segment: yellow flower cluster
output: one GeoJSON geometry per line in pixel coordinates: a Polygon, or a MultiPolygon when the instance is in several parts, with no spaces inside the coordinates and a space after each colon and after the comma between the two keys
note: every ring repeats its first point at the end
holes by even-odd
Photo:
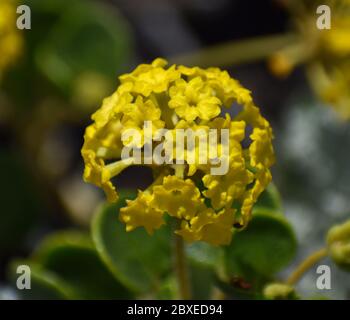
{"type": "Polygon", "coordinates": [[[284,76],[289,74],[294,67],[302,63],[306,63],[307,74],[313,89],[320,98],[326,103],[334,107],[340,116],[345,119],[350,119],[350,95],[349,91],[350,83],[350,0],[328,0],[320,2],[313,0],[294,1],[290,0],[288,4],[296,25],[298,33],[300,36],[298,41],[294,44],[290,45],[273,55],[270,61],[270,65],[272,70],[275,74],[284,76]],[[329,5],[331,29],[318,29],[316,26],[317,17],[316,8],[321,5],[329,5]]]}
{"type": "MultiPolygon", "coordinates": [[[[148,165],[153,169],[156,177],[154,183],[145,190],[139,191],[135,200],[127,200],[127,205],[120,210],[120,218],[126,225],[127,232],[142,226],[151,234],[163,224],[165,214],[179,220],[179,229],[175,232],[188,241],[205,241],[215,245],[230,244],[234,227],[241,228],[247,225],[251,216],[252,207],[271,180],[270,168],[274,161],[272,129],[253,102],[250,91],[242,87],[239,82],[231,78],[228,73],[217,68],[202,69],[197,67],[191,68],[173,65],[167,68],[167,62],[162,59],[156,59],[150,64],[142,64],[129,74],[120,76],[120,84],[115,93],[104,100],[102,106],[92,117],[94,122],[86,130],[82,153],[85,163],[84,180],[104,189],[109,201],[116,201],[118,197],[117,190],[110,180],[127,167],[134,164],[131,159],[121,159],[122,149],[127,142],[121,139],[124,131],[131,128],[143,134],[145,121],[151,121],[153,125],[152,129],[153,149],[160,143],[156,138],[156,129],[168,129],[170,134],[176,136],[178,129],[201,129],[205,136],[212,129],[229,129],[229,139],[228,172],[224,175],[212,175],[210,161],[203,164],[198,160],[200,151],[197,146],[191,147],[185,144],[183,152],[175,145],[174,157],[183,157],[183,164],[166,163],[161,164],[153,163],[148,165]],[[229,113],[234,107],[239,108],[236,117],[229,113]],[[193,164],[188,161],[191,155],[197,160],[193,164]]],[[[136,145],[142,154],[145,149],[145,138],[136,145]]],[[[219,155],[222,142],[219,135],[216,139],[219,155]]],[[[215,157],[208,152],[207,158],[215,157]]]]}
{"type": "Polygon", "coordinates": [[[5,71],[7,67],[14,63],[20,52],[22,47],[22,39],[16,26],[16,18],[17,20],[15,1],[11,0],[1,0],[0,3],[0,74],[5,71]]]}

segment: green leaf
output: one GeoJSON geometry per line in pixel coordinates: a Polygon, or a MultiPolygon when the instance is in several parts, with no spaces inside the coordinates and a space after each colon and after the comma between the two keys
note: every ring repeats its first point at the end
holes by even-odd
{"type": "Polygon", "coordinates": [[[125,199],[133,198],[125,194],[120,196],[120,201],[116,204],[104,205],[97,213],[92,224],[92,232],[93,238],[96,248],[103,260],[119,281],[135,292],[142,293],[148,293],[152,290],[157,290],[163,277],[168,275],[171,269],[171,260],[170,256],[171,246],[170,231],[168,226],[164,225],[152,235],[148,235],[143,228],[138,228],[130,232],[126,232],[124,224],[119,221],[118,217],[119,209],[125,206],[125,199]]]}
{"type": "Polygon", "coordinates": [[[159,288],[156,293],[155,298],[157,300],[173,300],[178,298],[178,287],[177,280],[176,276],[173,274],[161,281],[159,288]]]}
{"type": "Polygon", "coordinates": [[[241,277],[235,277],[228,280],[230,281],[225,281],[219,277],[215,277],[215,285],[224,293],[226,297],[233,299],[245,300],[262,299],[263,297],[261,293],[257,291],[257,288],[254,288],[250,283],[246,282],[241,277]]]}
{"type": "Polygon", "coordinates": [[[185,250],[186,250],[186,254],[189,260],[202,265],[210,267],[216,270],[220,270],[223,268],[224,256],[224,252],[222,247],[214,246],[204,242],[194,242],[186,245],[185,250]]]}
{"type": "Polygon", "coordinates": [[[185,246],[190,272],[190,276],[193,299],[208,299],[212,298],[213,290],[215,286],[215,282],[216,274],[222,272],[224,267],[224,252],[221,247],[213,246],[204,242],[195,242],[185,246]]]}
{"type": "Polygon", "coordinates": [[[263,209],[267,209],[274,212],[280,213],[284,210],[282,210],[282,206],[281,197],[277,188],[274,184],[275,183],[270,183],[263,193],[259,196],[258,200],[254,206],[253,211],[253,212],[259,210],[263,209]]]}
{"type": "Polygon", "coordinates": [[[123,299],[132,297],[125,287],[120,284],[113,276],[101,260],[95,249],[91,240],[87,235],[71,231],[73,232],[62,232],[48,237],[41,245],[35,253],[33,258],[35,262],[48,272],[52,273],[71,291],[70,298],[81,299],[123,299]]]}
{"type": "Polygon", "coordinates": [[[239,232],[235,232],[231,244],[225,248],[225,263],[227,276],[231,278],[240,277],[258,287],[268,279],[272,277],[284,267],[288,265],[294,256],[296,251],[296,240],[295,235],[289,223],[283,216],[263,210],[254,212],[253,218],[246,229],[239,232]]]}
{"type": "Polygon", "coordinates": [[[9,277],[13,288],[17,288],[16,283],[18,278],[22,273],[17,274],[17,270],[18,266],[25,265],[30,267],[31,273],[31,285],[30,289],[22,289],[24,290],[15,289],[17,294],[20,299],[29,300],[39,300],[43,299],[48,300],[53,300],[68,299],[73,297],[73,293],[66,286],[64,282],[56,275],[48,271],[43,269],[41,265],[36,264],[31,261],[24,261],[16,260],[11,263],[9,269],[9,277]]]}
{"type": "Polygon", "coordinates": [[[206,265],[192,261],[189,261],[190,283],[191,281],[192,298],[195,299],[204,300],[211,299],[215,285],[215,273],[214,269],[206,265]]]}

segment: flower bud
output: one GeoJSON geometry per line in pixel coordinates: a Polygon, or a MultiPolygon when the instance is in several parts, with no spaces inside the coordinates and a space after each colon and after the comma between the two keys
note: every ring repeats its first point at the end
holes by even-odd
{"type": "Polygon", "coordinates": [[[327,241],[329,254],[332,259],[340,268],[350,271],[350,220],[343,224],[334,226],[329,231],[327,237],[327,241]]]}
{"type": "Polygon", "coordinates": [[[281,300],[294,299],[298,299],[298,297],[295,291],[294,287],[291,286],[283,283],[271,283],[264,288],[263,294],[266,299],[273,300],[281,300]]]}

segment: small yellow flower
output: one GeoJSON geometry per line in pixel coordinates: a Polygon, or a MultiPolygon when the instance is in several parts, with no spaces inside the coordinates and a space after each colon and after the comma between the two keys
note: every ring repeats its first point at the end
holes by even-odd
{"type": "Polygon", "coordinates": [[[215,91],[209,86],[205,84],[201,77],[196,77],[187,82],[182,79],[177,80],[174,86],[171,87],[169,91],[170,98],[169,105],[170,108],[175,109],[176,114],[187,121],[192,121],[198,118],[205,120],[209,120],[219,115],[221,110],[220,106],[221,102],[215,95],[215,91]]]}
{"type": "Polygon", "coordinates": [[[105,165],[104,161],[96,156],[92,150],[87,150],[82,153],[85,162],[84,179],[85,181],[93,183],[97,186],[102,188],[105,192],[107,196],[108,201],[115,202],[118,198],[117,194],[116,189],[110,180],[117,175],[124,169],[130,165],[130,162],[121,160],[116,162],[109,165],[105,165]]]}
{"type": "Polygon", "coordinates": [[[127,200],[127,206],[120,210],[120,220],[126,224],[126,230],[131,231],[140,226],[144,227],[149,234],[153,234],[154,230],[160,228],[164,223],[163,216],[163,212],[154,206],[152,204],[154,197],[155,196],[147,192],[143,192],[139,191],[138,197],[134,200],[127,200]]]}
{"type": "Polygon", "coordinates": [[[245,227],[250,220],[252,208],[261,193],[271,181],[270,168],[274,161],[272,142],[273,136],[271,127],[254,104],[250,91],[244,88],[226,72],[216,68],[202,69],[197,67],[191,68],[173,65],[167,68],[165,59],[157,59],[150,64],[142,64],[132,72],[119,77],[120,85],[112,95],[104,100],[102,106],[92,117],[94,122],[86,129],[82,153],[85,163],[84,180],[102,188],[107,195],[108,200],[114,202],[118,197],[117,191],[111,180],[127,167],[138,164],[135,160],[137,154],[145,155],[146,149],[151,148],[152,153],[160,147],[167,155],[158,154],[153,156],[151,162],[143,163],[154,170],[155,182],[145,190],[139,192],[137,197],[120,210],[120,218],[126,225],[127,232],[142,226],[151,234],[164,223],[164,214],[178,220],[180,228],[174,231],[188,241],[205,241],[214,245],[230,244],[234,226],[245,227]],[[241,109],[233,119],[228,112],[233,103],[241,109]],[[133,151],[127,158],[123,158],[125,147],[131,146],[133,151]],[[146,135],[146,123],[152,123],[152,131],[146,135]],[[124,140],[124,135],[130,128],[135,133],[124,140]],[[219,134],[225,130],[229,132],[227,136],[219,134]],[[220,173],[216,173],[214,169],[225,169],[220,173]],[[166,135],[159,134],[162,130],[167,130],[166,135]],[[139,136],[141,140],[134,140],[134,136],[139,136]],[[207,144],[201,145],[202,140],[207,144]]]}
{"type": "Polygon", "coordinates": [[[164,178],[162,185],[155,186],[153,189],[154,198],[153,203],[156,207],[172,216],[180,219],[184,219],[189,220],[194,217],[203,202],[200,191],[195,185],[193,181],[189,179],[184,180],[175,176],[168,176],[164,178]]]}
{"type": "MultiPolygon", "coordinates": [[[[120,113],[122,114],[121,120],[121,124],[124,129],[135,129],[140,132],[142,139],[140,142],[139,147],[143,146],[144,142],[143,132],[144,126],[145,121],[152,121],[152,133],[164,127],[164,121],[160,120],[161,111],[157,104],[157,101],[154,99],[145,99],[139,95],[134,102],[123,105],[120,105],[121,107],[120,113]]],[[[126,140],[124,144],[128,144],[126,140]]]]}
{"type": "Polygon", "coordinates": [[[15,62],[19,55],[21,51],[23,43],[19,31],[16,26],[16,21],[17,17],[16,12],[16,2],[12,0],[2,0],[0,3],[0,68],[0,75],[10,66],[15,62]]]}
{"type": "Polygon", "coordinates": [[[226,245],[230,243],[232,238],[232,233],[234,220],[235,216],[235,210],[230,208],[226,208],[222,210],[217,213],[212,209],[203,207],[198,215],[189,221],[183,221],[181,225],[181,229],[175,232],[182,236],[185,240],[189,242],[198,241],[204,241],[209,243],[213,245],[226,245]]]}
{"type": "Polygon", "coordinates": [[[272,165],[274,161],[274,152],[272,147],[270,143],[268,143],[272,136],[271,130],[264,128],[259,128],[257,127],[253,129],[253,133],[249,136],[252,142],[249,148],[250,158],[250,164],[254,167],[259,167],[259,165],[263,165],[263,167],[268,167],[272,165]]]}
{"type": "MultiPolygon", "coordinates": [[[[188,163],[188,170],[187,175],[192,176],[196,173],[197,169],[205,171],[208,165],[201,164],[200,161],[201,157],[206,157],[211,155],[208,153],[203,156],[203,153],[211,151],[206,148],[205,150],[201,149],[199,143],[191,145],[187,144],[185,149],[182,149],[180,145],[175,144],[173,154],[174,159],[184,159],[184,161],[188,163]],[[192,159],[194,161],[189,161],[192,159]]],[[[192,129],[196,134],[198,141],[200,141],[204,139],[207,140],[210,128],[208,124],[197,124],[192,122],[188,122],[184,120],[180,120],[176,125],[173,131],[173,138],[175,142],[179,133],[175,130],[185,130],[192,129]]]]}
{"type": "Polygon", "coordinates": [[[212,175],[208,173],[205,174],[202,179],[204,185],[207,189],[203,193],[207,198],[211,200],[211,204],[215,209],[219,209],[240,198],[246,190],[246,186],[253,181],[254,176],[246,167],[246,161],[241,143],[245,136],[246,123],[243,121],[231,121],[231,117],[227,114],[225,119],[223,118],[216,118],[209,126],[224,129],[230,129],[230,143],[229,164],[229,168],[226,175],[212,175]]]}
{"type": "Polygon", "coordinates": [[[133,91],[138,94],[141,94],[147,97],[153,92],[156,93],[160,93],[168,90],[169,84],[174,81],[180,78],[180,73],[174,66],[166,70],[163,67],[168,63],[163,59],[157,59],[150,65],[145,64],[138,67],[135,71],[130,74],[124,75],[119,78],[122,84],[125,83],[132,83],[133,87],[133,91]]]}

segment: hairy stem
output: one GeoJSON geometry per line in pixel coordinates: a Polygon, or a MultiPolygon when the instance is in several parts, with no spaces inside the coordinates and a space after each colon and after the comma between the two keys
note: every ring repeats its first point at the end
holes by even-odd
{"type": "Polygon", "coordinates": [[[289,33],[285,34],[271,35],[238,41],[229,42],[202,49],[196,52],[170,57],[169,61],[176,64],[193,65],[198,65],[202,67],[215,66],[221,67],[225,66],[229,66],[237,64],[257,61],[268,57],[286,46],[299,42],[298,36],[294,34],[289,33]]]}
{"type": "Polygon", "coordinates": [[[290,285],[294,285],[302,278],[305,273],[319,261],[327,256],[328,253],[327,248],[323,248],[317,251],[316,251],[309,256],[302,262],[301,262],[289,277],[286,282],[290,285]]]}
{"type": "MultiPolygon", "coordinates": [[[[174,233],[174,247],[175,265],[175,269],[177,277],[179,289],[180,298],[184,300],[191,299],[191,291],[190,287],[188,267],[186,262],[185,245],[182,237],[181,237],[174,233]]],[[[185,169],[184,165],[175,165],[174,168],[176,176],[184,180],[184,169],[185,169]]],[[[179,228],[181,223],[180,221],[175,225],[179,228]]]]}
{"type": "Polygon", "coordinates": [[[175,234],[174,236],[175,236],[174,240],[175,240],[174,246],[175,262],[175,269],[176,271],[179,288],[179,294],[181,299],[186,300],[191,299],[191,291],[190,287],[188,270],[186,261],[185,248],[183,238],[175,234]]]}

